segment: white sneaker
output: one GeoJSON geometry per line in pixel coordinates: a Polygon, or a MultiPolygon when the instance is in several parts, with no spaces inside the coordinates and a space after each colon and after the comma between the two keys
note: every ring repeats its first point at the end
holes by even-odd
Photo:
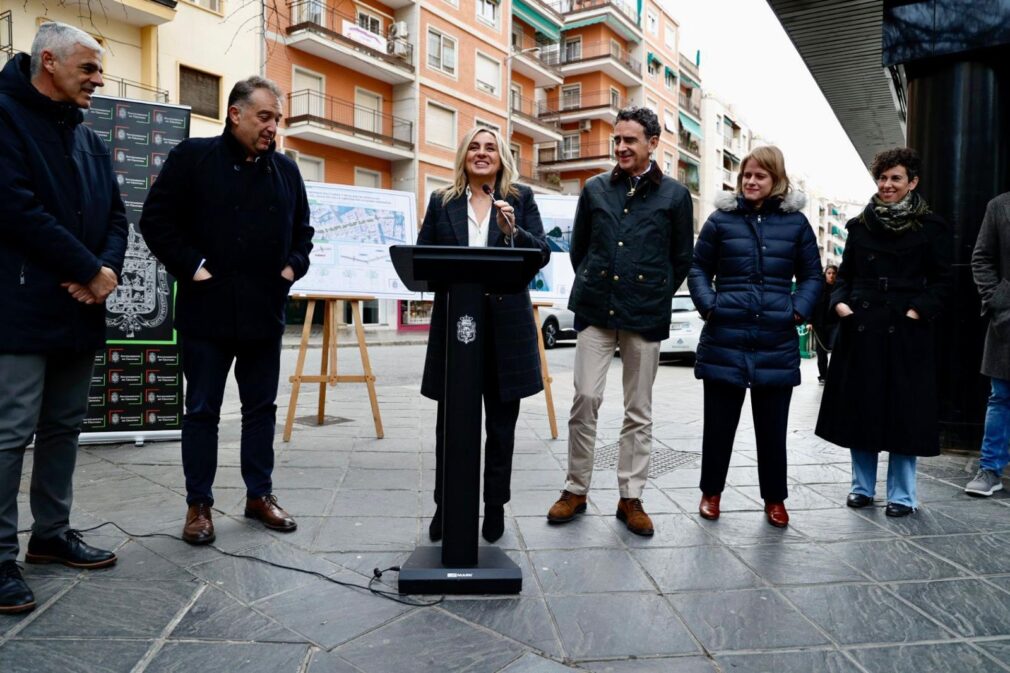
{"type": "Polygon", "coordinates": [[[967,494],[986,497],[990,496],[994,493],[1003,489],[1001,477],[991,470],[980,468],[974,478],[966,485],[964,490],[967,494]]]}

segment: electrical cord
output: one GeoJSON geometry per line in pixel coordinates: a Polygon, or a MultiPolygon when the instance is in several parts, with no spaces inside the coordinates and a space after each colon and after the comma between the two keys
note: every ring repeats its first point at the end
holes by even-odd
{"type": "MultiPolygon", "coordinates": [[[[444,597],[431,601],[405,599],[398,593],[373,587],[374,582],[379,581],[385,572],[400,572],[400,566],[392,566],[385,569],[374,568],[367,585],[362,585],[338,580],[315,571],[279,563],[240,552],[230,552],[211,544],[203,545],[225,556],[250,560],[278,568],[314,576],[334,584],[361,591],[367,591],[381,598],[412,607],[429,607],[439,605],[444,601],[444,597]]],[[[123,528],[113,521],[107,521],[97,525],[83,529],[73,529],[80,533],[89,532],[108,526],[112,526],[130,538],[153,538],[160,537],[186,542],[182,537],[166,533],[133,533],[123,528]]],[[[29,529],[17,531],[19,534],[32,532],[29,529]]]]}

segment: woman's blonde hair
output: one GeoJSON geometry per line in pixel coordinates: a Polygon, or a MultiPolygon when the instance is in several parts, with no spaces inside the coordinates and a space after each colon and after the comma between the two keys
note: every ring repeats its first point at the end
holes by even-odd
{"type": "Polygon", "coordinates": [[[518,191],[514,184],[518,177],[518,172],[511,151],[498,130],[484,127],[475,127],[465,134],[457,150],[454,169],[455,175],[454,184],[444,189],[442,193],[442,204],[446,204],[453,199],[465,194],[468,181],[465,167],[467,151],[474,138],[480,133],[488,133],[493,137],[498,147],[498,152],[501,166],[496,177],[496,183],[499,195],[503,198],[509,195],[517,195],[518,191]]]}
{"type": "Polygon", "coordinates": [[[776,197],[783,198],[792,190],[785,168],[784,157],[780,149],[772,145],[760,146],[751,151],[741,162],[737,182],[737,190],[738,194],[743,194],[743,176],[747,163],[753,159],[761,168],[769,172],[773,179],[773,186],[768,198],[776,197]]]}

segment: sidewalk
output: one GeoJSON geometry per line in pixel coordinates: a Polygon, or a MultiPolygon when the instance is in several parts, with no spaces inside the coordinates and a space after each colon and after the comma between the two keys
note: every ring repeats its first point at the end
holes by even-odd
{"type": "MultiPolygon", "coordinates": [[[[308,576],[160,538],[130,538],[109,527],[87,535],[89,542],[116,548],[121,561],[112,569],[84,573],[50,565],[25,567],[40,606],[26,617],[0,617],[0,670],[4,673],[162,673],[173,671],[244,673],[556,673],[877,672],[1010,672],[1010,496],[970,500],[959,489],[974,474],[971,458],[950,455],[921,462],[920,511],[905,519],[884,518],[882,499],[869,512],[844,508],[849,479],[848,453],[819,440],[811,433],[820,397],[812,361],[803,363],[805,383],[794,391],[789,437],[791,526],[781,531],[766,524],[761,511],[751,419],[745,409],[719,522],[704,521],[697,514],[702,389],[689,367],[662,365],[656,385],[654,471],[644,501],[658,528],[653,539],[634,537],[613,516],[618,495],[613,468],[597,468],[588,513],[565,527],[548,527],[544,515],[563,484],[572,348],[549,351],[562,438],[550,440],[543,395],[523,402],[503,547],[524,570],[523,593],[517,597],[449,597],[437,607],[408,607],[308,576]]],[[[379,568],[400,563],[425,536],[432,511],[434,403],[417,395],[424,348],[416,345],[371,348],[386,436],[375,440],[367,397],[360,386],[342,386],[328,392],[330,424],[314,426],[315,388],[302,395],[292,443],[277,443],[276,494],[300,524],[293,534],[270,533],[242,517],[244,492],[238,466],[238,402],[231,383],[223,423],[215,509],[218,546],[361,585],[379,568]]],[[[133,532],[180,532],[185,505],[178,443],[82,448],[76,482],[74,525],[82,529],[112,520],[133,532]]],[[[600,418],[600,463],[621,430],[620,360],[614,361],[600,418]]],[[[284,352],[283,382],[292,371],[295,351],[284,352]]],[[[289,386],[282,385],[278,416],[283,419],[289,386]]],[[[21,528],[30,524],[22,483],[21,528]]],[[[381,580],[395,589],[395,572],[381,580]]]]}

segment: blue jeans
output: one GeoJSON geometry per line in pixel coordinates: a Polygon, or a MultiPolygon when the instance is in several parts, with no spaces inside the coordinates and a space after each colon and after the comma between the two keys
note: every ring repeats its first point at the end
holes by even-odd
{"type": "MultiPolygon", "coordinates": [[[[891,453],[889,457],[887,479],[887,502],[904,505],[914,508],[918,506],[916,495],[916,471],[917,457],[891,453]]],[[[878,457],[878,452],[852,450],[852,493],[871,497],[875,495],[876,478],[878,457]]]]}
{"type": "Polygon", "coordinates": [[[241,429],[240,452],[241,470],[248,497],[255,498],[272,493],[272,472],[274,464],[273,440],[275,431],[276,405],[280,363],[280,339],[234,341],[184,337],[181,341],[184,373],[187,385],[185,398],[186,408],[182,429],[182,455],[186,484],[188,505],[201,502],[213,504],[212,488],[217,468],[218,426],[226,381],[233,359],[241,404],[241,429]]]}
{"type": "Polygon", "coordinates": [[[979,463],[980,468],[991,470],[1000,476],[1010,460],[1010,450],[1007,445],[1010,440],[1010,381],[997,378],[991,378],[991,392],[988,401],[983,440],[981,447],[981,457],[979,463]]]}

